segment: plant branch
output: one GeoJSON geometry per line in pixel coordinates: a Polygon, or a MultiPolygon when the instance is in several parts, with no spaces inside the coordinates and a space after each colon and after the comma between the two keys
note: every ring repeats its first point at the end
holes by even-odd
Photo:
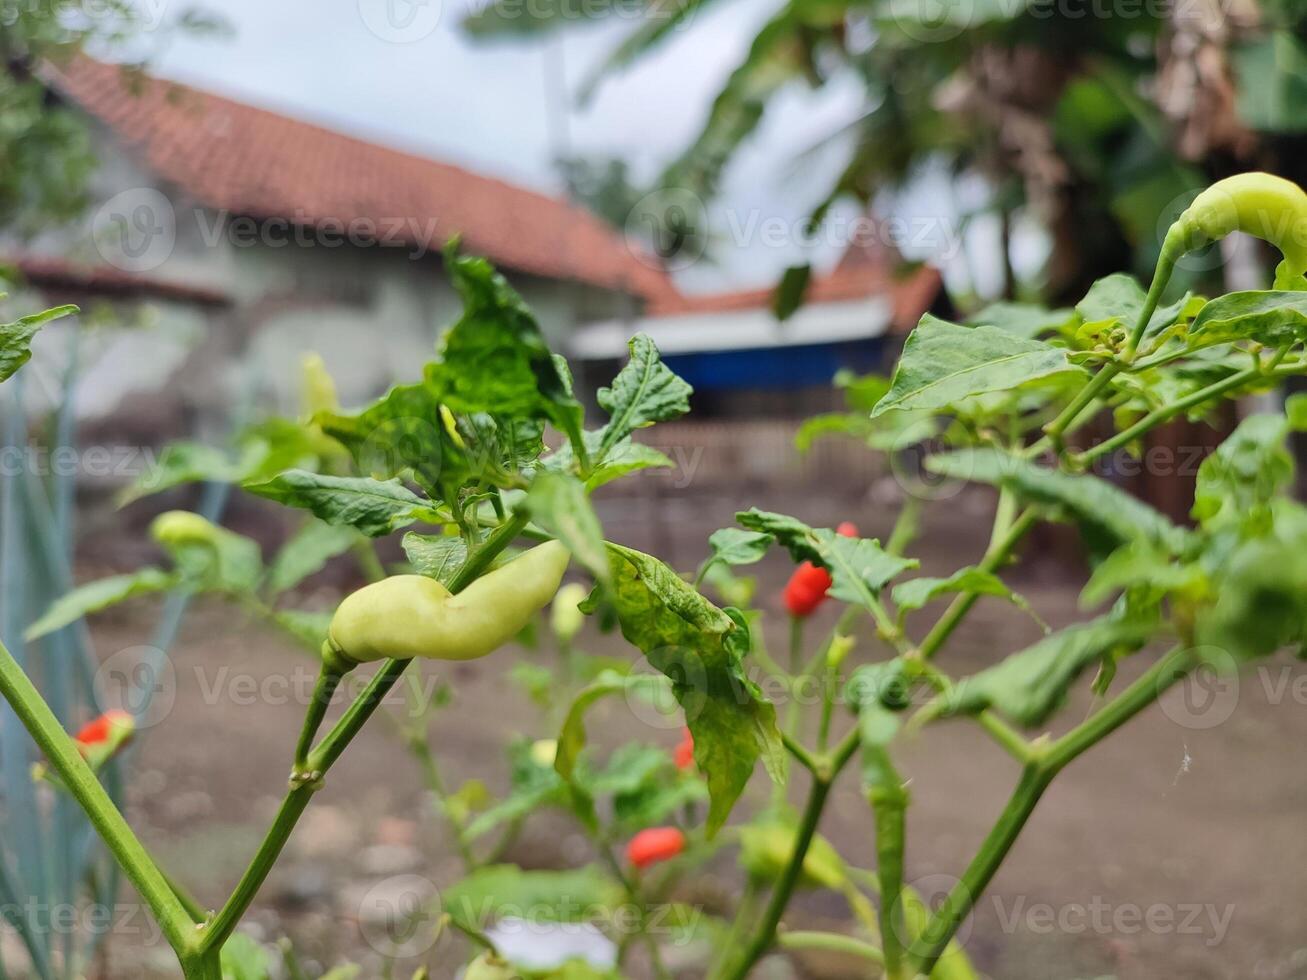
{"type": "Polygon", "coordinates": [[[846,954],[866,960],[874,964],[883,965],[885,961],[881,950],[870,944],[851,937],[833,933],[809,931],[781,931],[777,937],[777,944],[783,948],[791,950],[812,950],[846,954]]]}
{"type": "Polygon", "coordinates": [[[143,899],[147,902],[169,942],[180,957],[194,947],[194,926],[188,912],[77,749],[49,707],[8,650],[0,643],[0,692],[63,781],[143,899]]]}
{"type": "Polygon", "coordinates": [[[1085,722],[1043,749],[1025,769],[1011,799],[960,881],[932,917],[914,947],[910,961],[915,975],[929,976],[939,958],[1010,850],[1049,784],[1065,766],[1155,701],[1169,687],[1185,675],[1197,662],[1196,656],[1188,649],[1175,649],[1159,660],[1119,695],[1085,722]]]}

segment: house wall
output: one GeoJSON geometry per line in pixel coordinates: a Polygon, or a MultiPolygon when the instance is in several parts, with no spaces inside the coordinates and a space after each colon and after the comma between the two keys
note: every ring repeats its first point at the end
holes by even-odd
{"type": "MultiPolygon", "coordinates": [[[[163,438],[225,429],[234,406],[254,399],[259,409],[294,413],[299,407],[300,362],[305,351],[319,351],[336,379],[343,405],[361,405],[397,382],[416,380],[433,355],[440,329],[457,318],[461,303],[443,272],[441,257],[404,244],[350,244],[338,234],[291,229],[288,224],[214,212],[140,167],[107,129],[93,120],[90,124],[101,163],[90,184],[91,204],[84,220],[27,242],[4,242],[5,250],[61,258],[88,267],[107,266],[140,276],[214,291],[230,298],[226,307],[155,299],[111,302],[49,289],[11,302],[10,311],[41,302],[79,302],[98,322],[93,337],[83,337],[78,401],[81,416],[105,428],[136,431],[153,420],[163,438]]],[[[629,314],[636,302],[629,297],[577,283],[506,272],[556,347],[583,320],[629,314]]],[[[56,377],[68,359],[70,324],[55,325],[38,346],[36,370],[56,377]]],[[[47,400],[36,390],[28,395],[34,409],[47,400]]]]}

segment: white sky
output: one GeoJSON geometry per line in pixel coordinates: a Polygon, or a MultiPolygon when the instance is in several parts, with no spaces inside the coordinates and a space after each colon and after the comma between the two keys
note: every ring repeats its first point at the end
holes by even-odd
{"type": "MultiPolygon", "coordinates": [[[[157,74],[547,191],[559,190],[550,162],[554,154],[549,111],[566,104],[549,81],[548,65],[563,63],[569,92],[635,23],[623,18],[573,28],[547,41],[474,43],[458,26],[470,0],[226,0],[215,5],[235,31],[231,38],[147,35],[145,52],[157,74]]],[[[855,118],[862,109],[863,90],[851,82],[831,84],[816,93],[799,86],[779,99],[728,173],[722,200],[712,206],[710,223],[718,265],[701,262],[677,273],[681,288],[694,291],[773,285],[784,268],[807,257],[828,266],[842,250],[842,240],[806,247],[793,231],[839,170],[839,147],[817,159],[795,160],[800,152],[855,118]]],[[[566,136],[574,155],[625,157],[641,178],[654,175],[694,137],[729,70],[741,61],[757,28],[778,6],[777,0],[721,0],[674,34],[659,52],[603,86],[591,106],[569,110],[566,136]]],[[[927,254],[946,250],[940,243],[953,223],[951,202],[936,190],[911,195],[914,222],[934,213],[935,231],[906,227],[905,234],[922,236],[927,254]]],[[[138,0],[145,11],[172,14],[174,0],[138,0]]]]}

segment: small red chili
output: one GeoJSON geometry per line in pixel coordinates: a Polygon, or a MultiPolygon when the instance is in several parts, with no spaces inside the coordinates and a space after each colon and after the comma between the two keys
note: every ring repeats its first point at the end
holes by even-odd
{"type": "Polygon", "coordinates": [[[87,723],[73,736],[84,756],[91,750],[117,739],[124,743],[135,729],[135,719],[130,713],[122,710],[111,710],[87,723]]]}
{"type": "Polygon", "coordinates": [[[683,739],[675,748],[673,757],[676,767],[683,771],[691,769],[694,765],[694,753],[695,745],[693,737],[688,727],[683,730],[683,739]]]}
{"type": "MultiPolygon", "coordinates": [[[[792,616],[799,618],[806,618],[823,602],[829,589],[833,583],[830,574],[823,568],[805,560],[795,571],[784,589],[783,596],[785,606],[792,616]]],[[[852,523],[845,521],[838,526],[837,533],[846,537],[859,537],[858,528],[852,523]]]]}
{"type": "Polygon", "coordinates": [[[653,864],[673,858],[682,853],[685,847],[685,836],[682,831],[674,827],[658,827],[644,830],[635,835],[627,846],[627,858],[637,868],[643,869],[653,864]]]}

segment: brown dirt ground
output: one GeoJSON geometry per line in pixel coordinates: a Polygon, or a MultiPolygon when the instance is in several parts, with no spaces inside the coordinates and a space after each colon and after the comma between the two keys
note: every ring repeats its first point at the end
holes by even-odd
{"type": "MultiPolygon", "coordinates": [[[[1179,711],[1154,708],[1069,768],[1051,788],[974,916],[967,944],[978,966],[997,980],[1074,980],[1078,978],[1233,980],[1307,977],[1307,837],[1301,832],[1307,797],[1307,764],[1297,750],[1307,734],[1302,688],[1279,698],[1281,682],[1307,674],[1307,666],[1284,659],[1243,678],[1237,705],[1226,722],[1208,729],[1185,728],[1169,718],[1179,711]],[[1230,916],[1226,929],[1211,925],[1212,914],[1230,916]]],[[[305,655],[216,602],[195,605],[172,654],[178,677],[176,707],[142,739],[131,795],[130,817],[175,873],[203,899],[213,903],[235,882],[283,788],[301,709],[231,696],[206,698],[204,689],[244,675],[261,681],[306,669],[305,655]]],[[[332,773],[249,920],[268,936],[290,933],[307,956],[329,963],[345,955],[364,961],[366,977],[380,975],[380,963],[361,940],[356,922],[359,896],[377,877],[403,869],[444,883],[457,877],[457,866],[425,797],[417,768],[379,721],[362,735],[332,773]]],[[[1017,777],[1016,766],[967,722],[931,727],[901,749],[902,768],[913,780],[907,874],[928,889],[959,872],[1001,809],[1017,777]]],[[[516,733],[547,737],[534,710],[503,677],[507,655],[453,669],[456,700],[433,724],[432,735],[452,786],[478,775],[500,789],[506,780],[502,746],[516,733]]],[[[603,516],[610,535],[691,568],[703,554],[705,537],[746,501],[700,496],[664,499],[657,511],[644,499],[608,499],[603,516]]],[[[971,673],[1038,635],[1032,621],[991,600],[981,604],[939,662],[956,676],[971,673]]],[[[944,572],[979,553],[988,519],[984,497],[961,497],[931,510],[920,547],[927,573],[944,572]]],[[[1041,537],[1011,580],[1054,626],[1074,618],[1077,583],[1065,564],[1046,554],[1058,541],[1041,537]]],[[[868,867],[874,862],[869,815],[851,770],[834,796],[821,830],[852,860],[868,867]]],[[[532,866],[563,866],[586,858],[585,842],[566,820],[546,814],[531,821],[510,856],[532,866]]],[[[888,531],[883,507],[874,500],[813,499],[755,501],[824,524],[851,516],[868,534],[888,531]]],[[[100,655],[145,640],[153,623],[151,611],[138,606],[132,613],[101,616],[93,625],[100,655]]],[[[166,951],[123,935],[112,946],[113,977],[168,976],[166,951]]],[[[651,736],[619,703],[596,711],[591,740],[601,744],[651,736]]],[[[807,893],[787,919],[794,926],[839,928],[847,912],[838,898],[807,893]]],[[[712,866],[702,893],[732,896],[738,889],[729,857],[712,866]]],[[[435,977],[452,977],[462,947],[446,940],[425,956],[435,977]]],[[[858,977],[855,964],[829,959],[801,964],[805,977],[858,977]]],[[[765,594],[774,594],[788,570],[779,556],[761,566],[765,594]]],[[[587,634],[589,650],[621,653],[619,642],[587,634]]],[[[1062,717],[1081,719],[1090,705],[1082,693],[1062,717]]],[[[772,649],[782,647],[783,620],[775,615],[772,649]]],[[[791,793],[797,802],[805,781],[797,776],[791,793]]],[[[767,792],[759,775],[751,797],[767,792]]],[[[676,731],[654,735],[672,745],[676,731]]]]}

